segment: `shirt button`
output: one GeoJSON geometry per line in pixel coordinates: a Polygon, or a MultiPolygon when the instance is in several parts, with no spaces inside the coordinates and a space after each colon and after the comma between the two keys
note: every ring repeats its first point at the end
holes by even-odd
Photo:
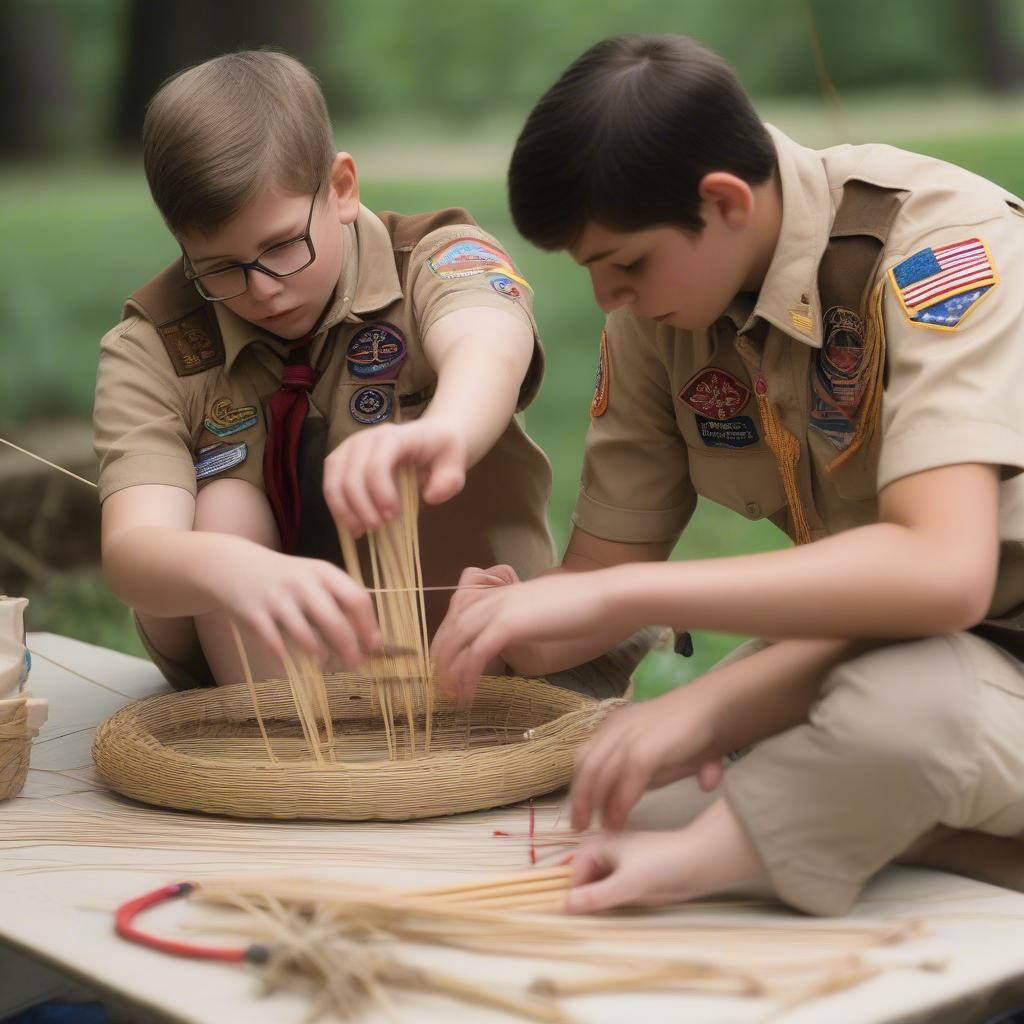
{"type": "Polygon", "coordinates": [[[752,502],[746,503],[745,509],[746,513],[752,518],[758,518],[761,514],[761,509],[758,503],[752,502]]]}

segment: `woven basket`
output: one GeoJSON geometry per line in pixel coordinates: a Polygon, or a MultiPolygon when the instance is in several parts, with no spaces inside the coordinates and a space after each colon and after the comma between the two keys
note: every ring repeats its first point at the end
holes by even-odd
{"type": "Polygon", "coordinates": [[[28,722],[28,695],[23,695],[16,698],[0,700],[0,801],[14,797],[22,790],[28,773],[32,735],[28,722]]]}
{"type": "MultiPolygon", "coordinates": [[[[434,705],[431,751],[410,752],[404,713],[395,715],[400,758],[389,760],[382,718],[367,680],[346,674],[328,677],[327,694],[334,728],[336,761],[316,764],[305,745],[288,685],[274,679],[256,684],[257,699],[279,763],[270,763],[259,735],[248,687],[240,685],[159,695],[124,707],[98,728],[92,753],[100,774],[115,791],[148,804],[241,817],[352,820],[405,820],[477,810],[516,802],[560,788],[570,780],[575,749],[590,736],[610,708],[623,701],[596,701],[542,682],[511,677],[484,677],[469,709],[440,699],[434,705]]],[[[422,735],[423,709],[416,701],[413,708],[422,735]]]]}

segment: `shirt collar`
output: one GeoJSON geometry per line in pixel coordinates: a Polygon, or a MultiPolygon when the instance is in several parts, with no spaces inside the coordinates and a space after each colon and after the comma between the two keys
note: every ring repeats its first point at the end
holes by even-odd
{"type": "Polygon", "coordinates": [[[742,329],[750,329],[754,316],[765,320],[789,336],[815,348],[821,348],[821,314],[817,280],[818,265],[824,253],[834,212],[826,173],[819,154],[796,143],[773,126],[767,125],[777,152],[783,204],[781,229],[773,256],[752,313],[742,329]]]}
{"type": "MultiPolygon", "coordinates": [[[[381,220],[361,204],[355,223],[339,225],[342,236],[342,268],[330,302],[314,333],[313,354],[323,341],[323,335],[343,321],[360,322],[363,315],[385,307],[402,296],[389,233],[381,220]]],[[[225,372],[230,372],[240,352],[252,341],[263,340],[285,356],[288,343],[238,316],[221,303],[213,303],[225,350],[225,372]]]]}

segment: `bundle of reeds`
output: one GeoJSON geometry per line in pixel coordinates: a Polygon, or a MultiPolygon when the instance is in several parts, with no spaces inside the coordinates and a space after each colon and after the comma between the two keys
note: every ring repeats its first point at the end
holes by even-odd
{"type": "Polygon", "coordinates": [[[784,1007],[843,990],[893,968],[939,970],[945,965],[935,958],[903,956],[891,949],[923,934],[918,922],[817,921],[800,918],[739,923],[696,913],[683,921],[641,911],[629,915],[572,917],[562,914],[571,871],[557,868],[444,886],[401,890],[296,878],[260,878],[205,882],[193,888],[192,897],[204,903],[243,912],[203,923],[202,930],[243,936],[258,947],[264,991],[299,986],[311,994],[311,1020],[330,1013],[348,1019],[375,1004],[393,1013],[395,990],[428,992],[507,1010],[537,1021],[566,1022],[572,1019],[560,1000],[576,996],[666,989],[716,995],[758,997],[784,1007]],[[421,954],[439,946],[474,954],[523,958],[547,964],[526,988],[511,986],[471,958],[459,957],[457,975],[421,954]]]}

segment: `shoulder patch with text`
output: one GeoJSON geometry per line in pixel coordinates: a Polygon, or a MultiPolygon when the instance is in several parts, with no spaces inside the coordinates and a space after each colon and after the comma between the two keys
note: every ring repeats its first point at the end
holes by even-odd
{"type": "Polygon", "coordinates": [[[483,239],[472,237],[460,237],[447,241],[428,258],[428,266],[438,276],[444,279],[454,279],[478,275],[490,271],[502,271],[512,276],[519,277],[508,255],[501,249],[483,239]]]}
{"type": "Polygon", "coordinates": [[[205,309],[190,314],[175,322],[157,328],[177,376],[189,376],[225,363],[225,352],[219,333],[211,332],[210,314],[205,309]]]}
{"type": "Polygon", "coordinates": [[[999,280],[989,249],[980,238],[972,238],[940,247],[922,249],[889,270],[888,276],[908,321],[918,326],[944,330],[954,330],[999,280]]]}

